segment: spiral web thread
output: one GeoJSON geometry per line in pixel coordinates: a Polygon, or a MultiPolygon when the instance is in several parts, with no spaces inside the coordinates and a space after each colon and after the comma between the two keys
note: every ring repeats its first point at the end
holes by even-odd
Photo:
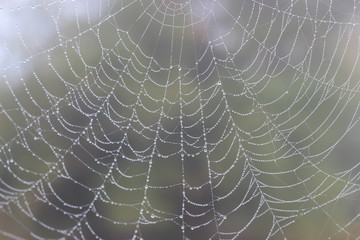
{"type": "Polygon", "coordinates": [[[7,239],[264,239],[360,239],[359,224],[359,158],[354,155],[356,148],[344,155],[336,155],[336,150],[357,128],[359,118],[360,50],[360,10],[358,1],[319,1],[141,0],[108,0],[86,1],[55,0],[51,1],[5,1],[0,4],[0,18],[11,20],[1,25],[0,106],[0,234],[7,239]]]}

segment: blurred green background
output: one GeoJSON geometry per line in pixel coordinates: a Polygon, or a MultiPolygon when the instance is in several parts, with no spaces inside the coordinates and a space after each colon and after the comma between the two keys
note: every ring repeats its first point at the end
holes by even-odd
{"type": "Polygon", "coordinates": [[[1,38],[0,125],[0,233],[3,239],[198,239],[359,239],[359,130],[357,125],[359,101],[359,9],[355,1],[267,1],[154,0],[90,1],[80,0],[44,2],[32,1],[14,2],[0,2],[1,38]]]}

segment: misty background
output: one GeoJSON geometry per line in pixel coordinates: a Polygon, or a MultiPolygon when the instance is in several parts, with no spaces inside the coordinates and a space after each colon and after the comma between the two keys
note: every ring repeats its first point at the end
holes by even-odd
{"type": "Polygon", "coordinates": [[[98,1],[29,1],[0,1],[0,233],[3,239],[157,239],[299,239],[357,239],[359,235],[359,112],[359,9],[355,1],[212,1],[208,0],[98,1]]]}

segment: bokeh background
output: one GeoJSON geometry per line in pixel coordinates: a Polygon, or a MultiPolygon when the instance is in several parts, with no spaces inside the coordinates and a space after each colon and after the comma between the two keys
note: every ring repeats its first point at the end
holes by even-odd
{"type": "Polygon", "coordinates": [[[11,1],[0,1],[0,239],[296,239],[359,239],[359,189],[359,95],[360,11],[358,1],[279,1],[183,0],[11,1]]]}

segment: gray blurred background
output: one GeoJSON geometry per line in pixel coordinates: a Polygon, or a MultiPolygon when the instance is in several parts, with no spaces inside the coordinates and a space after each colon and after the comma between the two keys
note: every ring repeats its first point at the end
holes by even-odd
{"type": "Polygon", "coordinates": [[[0,1],[0,232],[2,239],[282,239],[359,239],[359,130],[358,123],[359,93],[360,13],[357,1],[260,1],[166,0],[30,1],[0,1]]]}

